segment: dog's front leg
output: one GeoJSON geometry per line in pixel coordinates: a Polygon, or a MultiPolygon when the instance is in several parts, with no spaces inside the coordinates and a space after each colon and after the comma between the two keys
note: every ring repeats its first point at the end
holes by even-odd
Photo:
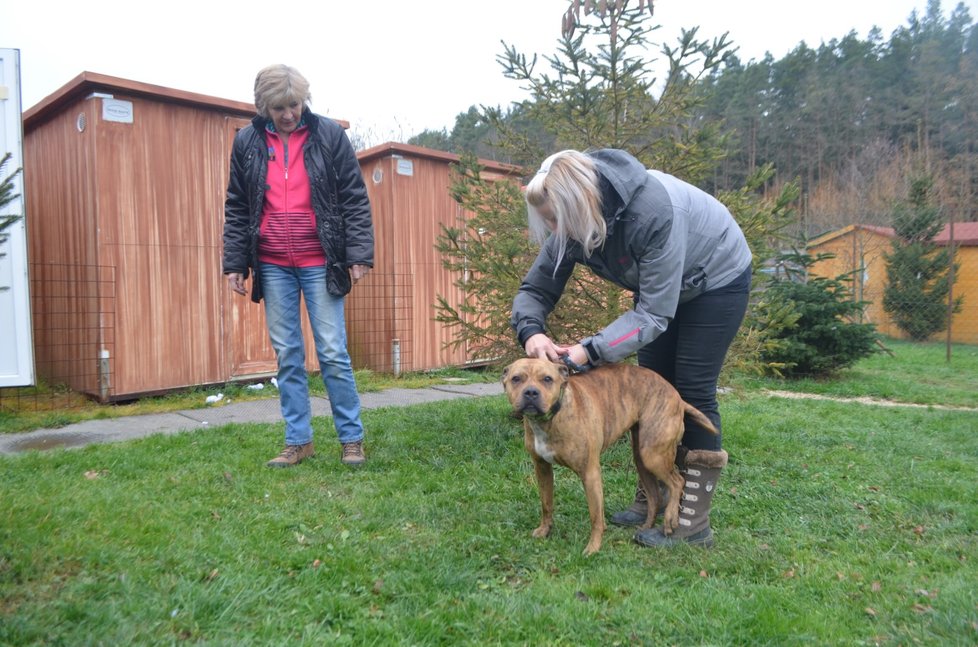
{"type": "Polygon", "coordinates": [[[591,525],[591,532],[589,541],[584,551],[584,555],[588,556],[595,553],[600,549],[605,526],[603,503],[603,485],[599,463],[598,465],[590,465],[582,472],[581,477],[584,487],[589,513],[591,525]]]}
{"type": "Polygon", "coordinates": [[[553,468],[551,464],[538,457],[534,456],[534,466],[541,505],[541,521],[539,527],[533,531],[532,536],[536,538],[543,538],[548,536],[551,530],[553,522],[554,496],[554,481],[553,468]]]}

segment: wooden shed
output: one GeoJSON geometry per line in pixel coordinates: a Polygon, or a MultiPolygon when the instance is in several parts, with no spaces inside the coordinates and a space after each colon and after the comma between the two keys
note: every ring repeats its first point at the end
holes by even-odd
{"type": "Polygon", "coordinates": [[[105,401],[128,399],[139,395],[270,374],[275,370],[275,356],[267,340],[262,308],[229,292],[221,276],[223,210],[230,148],[235,132],[249,122],[256,109],[248,104],[88,72],[84,72],[24,113],[25,187],[35,356],[39,376],[50,383],[64,384],[105,401]]]}
{"type": "MultiPolygon", "coordinates": [[[[264,322],[264,308],[229,292],[221,275],[223,208],[232,138],[255,114],[253,105],[88,72],[84,72],[24,113],[24,172],[35,358],[39,378],[110,402],[182,388],[271,376],[277,367],[264,322]]],[[[407,145],[386,144],[359,154],[374,211],[377,267],[355,289],[347,303],[347,328],[354,368],[409,371],[467,364],[476,358],[442,347],[452,332],[433,322],[436,293],[460,299],[433,249],[441,225],[456,225],[460,207],[449,196],[449,168],[457,156],[407,145]]],[[[516,177],[518,168],[484,161],[488,177],[516,177]]],[[[307,369],[319,370],[306,320],[307,369]]]]}
{"type": "MultiPolygon", "coordinates": [[[[429,370],[449,366],[467,366],[485,361],[466,348],[450,349],[446,347],[456,332],[435,321],[437,296],[442,295],[455,307],[461,305],[462,295],[453,283],[457,277],[444,268],[435,246],[443,227],[456,227],[467,214],[450,196],[451,166],[459,161],[458,155],[405,144],[387,143],[361,152],[358,156],[372,205],[375,229],[375,267],[367,279],[356,287],[347,302],[347,318],[350,331],[350,349],[354,364],[385,372],[429,370]]],[[[483,177],[489,180],[519,180],[522,170],[517,166],[480,159],[483,177]]]]}
{"type": "MultiPolygon", "coordinates": [[[[885,254],[890,253],[895,233],[893,228],[856,224],[827,233],[811,241],[808,246],[809,254],[830,253],[835,257],[818,262],[812,267],[812,271],[821,276],[830,277],[853,273],[854,299],[869,302],[865,314],[867,322],[874,324],[880,333],[895,338],[905,337],[883,308],[883,296],[887,279],[885,254]]],[[[954,298],[963,297],[963,307],[952,319],[951,332],[952,342],[978,344],[978,222],[956,222],[952,238],[949,224],[933,240],[938,245],[948,245],[953,241],[956,251],[956,260],[959,266],[953,289],[954,298]]]]}

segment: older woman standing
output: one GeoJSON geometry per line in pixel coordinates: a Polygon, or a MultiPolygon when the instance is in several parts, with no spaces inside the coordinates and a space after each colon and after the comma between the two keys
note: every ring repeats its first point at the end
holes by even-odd
{"type": "Polygon", "coordinates": [[[305,362],[305,347],[300,321],[300,297],[304,297],[314,337],[322,378],[327,390],[344,463],[358,466],[365,461],[359,396],[354,381],[345,332],[344,298],[373,265],[373,232],[370,206],[356,155],[341,125],[309,111],[309,83],[296,69],[276,64],[258,72],[254,89],[257,116],[234,137],[225,207],[223,272],[232,291],[245,296],[245,280],[252,274],[252,302],[264,300],[268,331],[277,359],[281,409],[285,424],[285,448],[266,464],[271,467],[291,467],[314,455],[311,411],[305,362]]]}
{"type": "MultiPolygon", "coordinates": [[[[659,373],[677,388],[682,398],[706,414],[719,430],[721,426],[716,394],[718,377],[728,349],[745,315],[751,283],[751,253],[742,232],[726,207],[710,195],[670,175],[646,168],[626,151],[605,149],[590,152],[562,151],[547,158],[525,191],[531,229],[544,244],[514,299],[511,322],[527,355],[556,361],[565,356],[582,365],[616,362],[637,352],[638,363],[659,373]],[[577,262],[634,294],[634,306],[604,329],[575,343],[558,345],[546,334],[545,324],[577,262]]],[[[656,528],[637,532],[634,541],[645,546],[664,547],[681,543],[711,547],[714,541],[709,519],[714,489],[728,456],[721,448],[721,438],[688,421],[677,461],[685,481],[679,528],[669,537],[656,528]]],[[[639,489],[633,506],[612,516],[613,524],[638,525],[645,520],[645,493],[639,489]]]]}

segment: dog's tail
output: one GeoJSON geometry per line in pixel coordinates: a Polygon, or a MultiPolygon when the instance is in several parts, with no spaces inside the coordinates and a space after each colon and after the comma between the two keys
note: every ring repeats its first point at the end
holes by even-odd
{"type": "Polygon", "coordinates": [[[709,418],[700,411],[685,401],[683,403],[686,415],[693,421],[708,431],[715,434],[719,434],[719,432],[709,418]]]}

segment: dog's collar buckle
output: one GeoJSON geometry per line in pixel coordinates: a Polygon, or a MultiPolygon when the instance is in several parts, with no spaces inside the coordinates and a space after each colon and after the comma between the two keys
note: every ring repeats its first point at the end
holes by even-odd
{"type": "Polygon", "coordinates": [[[586,372],[592,368],[590,364],[586,362],[583,364],[578,364],[571,359],[569,355],[563,355],[561,358],[564,364],[572,371],[578,373],[582,373],[586,372]]]}

